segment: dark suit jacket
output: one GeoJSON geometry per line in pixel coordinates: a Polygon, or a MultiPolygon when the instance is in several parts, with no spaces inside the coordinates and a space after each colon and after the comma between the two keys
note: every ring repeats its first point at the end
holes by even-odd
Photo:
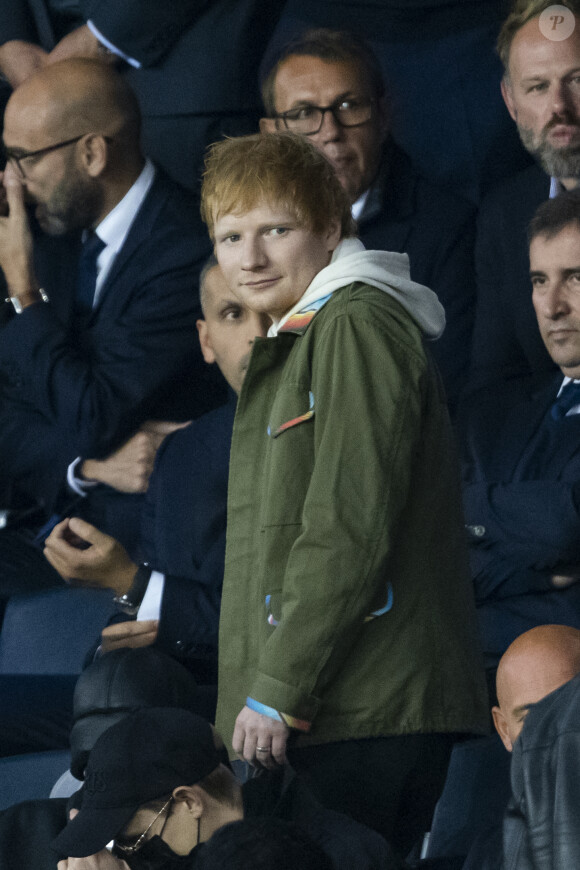
{"type": "Polygon", "coordinates": [[[436,292],[446,311],[447,324],[442,338],[429,345],[440,368],[449,399],[454,404],[468,370],[475,294],[474,253],[475,231],[475,209],[468,202],[420,177],[414,170],[407,156],[391,142],[386,149],[384,164],[377,182],[370,193],[359,223],[359,236],[368,249],[387,250],[409,254],[412,279],[429,287],[436,292]]]}
{"type": "Polygon", "coordinates": [[[527,235],[527,227],[537,207],[549,197],[550,179],[539,166],[533,165],[514,176],[493,191],[483,203],[479,216],[476,248],[477,302],[472,351],[472,385],[476,387],[499,380],[527,377],[538,372],[555,371],[555,366],[548,354],[541,338],[532,304],[527,235]]]}
{"type": "Polygon", "coordinates": [[[168,438],[159,450],[143,513],[142,536],[144,557],[156,569],[166,574],[157,646],[186,664],[199,682],[216,683],[218,626],[224,568],[229,452],[237,397],[231,392],[228,402],[168,438]]]}
{"type": "Polygon", "coordinates": [[[88,321],[80,324],[74,319],[73,304],[76,287],[76,260],[80,240],[39,237],[36,252],[38,278],[52,301],[48,304],[38,304],[13,317],[0,329],[0,454],[5,458],[0,473],[51,507],[65,480],[67,465],[76,457],[100,457],[108,454],[147,419],[189,419],[217,403],[207,392],[207,375],[194,330],[199,311],[197,284],[199,269],[209,250],[209,242],[200,225],[196,201],[159,172],[103,285],[99,300],[88,321]]]}
{"type": "Polygon", "coordinates": [[[551,576],[567,566],[580,564],[580,416],[574,416],[553,424],[554,438],[543,452],[537,449],[539,433],[547,431],[542,423],[557,394],[562,378],[561,373],[533,398],[512,408],[505,416],[499,407],[491,417],[473,421],[464,440],[464,511],[470,542],[470,557],[480,625],[487,665],[494,666],[509,644],[521,633],[537,625],[548,623],[567,624],[580,628],[580,583],[559,591],[551,586],[551,576]]]}

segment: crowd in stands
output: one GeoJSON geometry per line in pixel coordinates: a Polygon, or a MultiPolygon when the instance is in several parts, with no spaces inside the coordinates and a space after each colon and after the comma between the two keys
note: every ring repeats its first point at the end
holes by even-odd
{"type": "Polygon", "coordinates": [[[349,2],[286,0],[126,0],[0,0],[0,57],[3,160],[0,175],[0,747],[0,867],[10,870],[176,870],[230,868],[529,870],[579,867],[580,519],[580,7],[575,0],[408,0],[349,2]],[[5,664],[35,645],[38,623],[18,620],[19,608],[53,599],[65,606],[64,629],[44,625],[40,644],[57,650],[60,661],[27,675],[5,664]],[[22,787],[29,773],[53,756],[63,775],[52,789],[22,787]],[[4,801],[2,783],[10,771],[14,786],[4,801]]]}

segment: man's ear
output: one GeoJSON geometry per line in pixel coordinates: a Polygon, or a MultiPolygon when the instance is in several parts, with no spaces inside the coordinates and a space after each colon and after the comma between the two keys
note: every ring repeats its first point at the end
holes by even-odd
{"type": "Polygon", "coordinates": [[[260,119],[259,124],[260,131],[262,134],[269,133],[274,133],[278,130],[277,123],[277,118],[272,118],[265,117],[260,119]]]}
{"type": "Polygon", "coordinates": [[[94,178],[98,177],[102,173],[106,166],[108,161],[108,150],[109,146],[105,137],[101,135],[91,134],[84,139],[80,144],[81,148],[81,159],[88,175],[94,178]]]}
{"type": "Polygon", "coordinates": [[[514,102],[511,83],[506,75],[504,75],[501,81],[501,92],[505,103],[512,120],[517,123],[517,113],[514,102]]]}
{"type": "Polygon", "coordinates": [[[207,800],[207,796],[204,790],[195,785],[193,786],[180,786],[173,790],[172,795],[176,805],[181,804],[186,806],[188,810],[194,818],[200,818],[206,808],[207,800]]]}
{"type": "Polygon", "coordinates": [[[341,222],[337,220],[331,223],[326,231],[325,236],[329,252],[332,253],[336,248],[341,240],[341,222]]]}
{"type": "Polygon", "coordinates": [[[202,319],[197,319],[196,324],[200,345],[203,357],[206,363],[210,364],[216,362],[216,357],[211,342],[207,322],[202,319]]]}
{"type": "Polygon", "coordinates": [[[492,706],[492,714],[495,727],[507,751],[511,752],[513,747],[509,734],[507,723],[505,716],[499,706],[492,706]]]}

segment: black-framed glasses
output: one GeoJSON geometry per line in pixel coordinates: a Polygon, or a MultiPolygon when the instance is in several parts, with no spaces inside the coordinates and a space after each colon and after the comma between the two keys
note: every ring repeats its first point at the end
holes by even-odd
{"type": "MultiPolygon", "coordinates": [[[[7,162],[10,161],[15,165],[22,180],[27,177],[21,163],[22,161],[41,157],[47,154],[77,142],[89,134],[84,132],[83,134],[55,144],[39,149],[32,151],[28,151],[20,149],[7,147],[2,144],[2,148],[3,154],[7,162]]],[[[104,136],[105,141],[111,141],[110,137],[104,136]]]]}
{"type": "Polygon", "coordinates": [[[316,106],[307,104],[278,114],[274,117],[282,119],[287,130],[303,135],[313,135],[319,132],[322,126],[325,114],[329,111],[339,125],[346,128],[360,126],[370,121],[377,101],[371,100],[341,99],[328,106],[316,106]]]}

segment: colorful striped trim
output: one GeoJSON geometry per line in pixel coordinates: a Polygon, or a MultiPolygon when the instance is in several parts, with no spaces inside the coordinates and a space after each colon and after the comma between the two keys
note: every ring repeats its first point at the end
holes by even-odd
{"type": "Polygon", "coordinates": [[[278,333],[293,332],[302,335],[305,331],[317,312],[330,300],[333,294],[331,293],[317,300],[316,300],[305,308],[291,315],[285,323],[278,329],[278,333]]]}
{"type": "Polygon", "coordinates": [[[309,390],[309,410],[305,413],[294,418],[282,424],[273,432],[270,425],[268,425],[267,433],[271,438],[276,438],[285,431],[300,424],[310,419],[314,416],[314,398],[313,393],[309,390]]]}
{"type": "Polygon", "coordinates": [[[263,704],[248,696],[246,699],[246,705],[250,709],[260,714],[265,715],[277,721],[283,722],[290,728],[306,732],[310,731],[312,723],[306,720],[301,720],[284,713],[280,713],[274,709],[263,704]]]}

